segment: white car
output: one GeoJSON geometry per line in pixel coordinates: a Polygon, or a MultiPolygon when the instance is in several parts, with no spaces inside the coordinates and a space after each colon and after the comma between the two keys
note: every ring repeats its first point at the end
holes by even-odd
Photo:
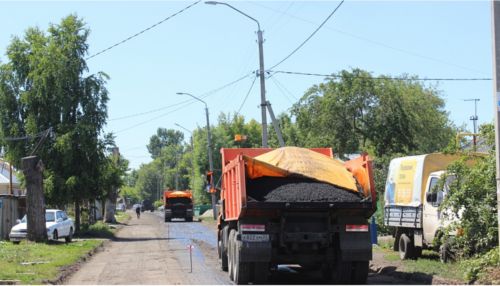
{"type": "MultiPolygon", "coordinates": [[[[64,211],[55,209],[47,209],[45,215],[47,234],[49,240],[57,240],[60,238],[64,237],[67,242],[71,242],[74,232],[75,227],[72,219],[68,217],[64,211]]],[[[19,223],[12,227],[9,238],[14,244],[18,244],[22,239],[26,239],[27,235],[27,219],[26,214],[19,223]]]]}

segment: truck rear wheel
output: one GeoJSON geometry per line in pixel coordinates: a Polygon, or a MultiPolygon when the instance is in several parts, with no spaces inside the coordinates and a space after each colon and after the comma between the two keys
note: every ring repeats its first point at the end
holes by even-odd
{"type": "Polygon", "coordinates": [[[352,262],[352,276],[351,283],[354,284],[365,284],[368,276],[369,268],[369,262],[367,261],[355,261],[357,262],[352,262]]]}
{"type": "Polygon", "coordinates": [[[187,222],[192,222],[193,221],[193,217],[186,217],[185,220],[187,222]]]}
{"type": "Polygon", "coordinates": [[[235,230],[231,230],[228,239],[228,275],[230,280],[233,281],[234,279],[234,254],[235,250],[234,246],[235,230]]]}
{"type": "Polygon", "coordinates": [[[223,251],[228,247],[225,245],[224,244],[224,239],[223,237],[224,233],[221,229],[219,232],[218,243],[218,251],[219,259],[221,267],[221,270],[226,271],[228,271],[228,257],[227,252],[223,251]]]}
{"type": "Polygon", "coordinates": [[[268,280],[269,270],[269,263],[263,262],[255,262],[251,264],[252,272],[252,282],[255,284],[266,284],[268,280]]]}
{"type": "Polygon", "coordinates": [[[410,259],[414,257],[414,246],[412,241],[407,235],[403,233],[400,237],[399,242],[399,251],[400,257],[403,261],[405,259],[410,259]]]}
{"type": "Polygon", "coordinates": [[[250,276],[250,267],[249,263],[241,262],[241,254],[242,242],[237,240],[236,238],[238,234],[237,231],[233,237],[234,258],[234,269],[233,267],[234,273],[234,282],[237,284],[248,284],[250,276]]]}
{"type": "Polygon", "coordinates": [[[345,262],[341,260],[338,260],[335,266],[335,278],[333,282],[341,284],[349,284],[351,280],[352,268],[352,263],[350,262],[345,262]]]}

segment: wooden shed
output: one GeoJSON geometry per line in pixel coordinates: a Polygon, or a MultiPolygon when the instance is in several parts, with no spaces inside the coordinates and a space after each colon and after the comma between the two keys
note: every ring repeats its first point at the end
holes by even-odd
{"type": "Polygon", "coordinates": [[[16,224],[16,220],[20,218],[25,212],[26,204],[26,200],[24,196],[22,197],[7,195],[0,195],[0,240],[4,239],[8,239],[9,232],[12,226],[16,224]]]}

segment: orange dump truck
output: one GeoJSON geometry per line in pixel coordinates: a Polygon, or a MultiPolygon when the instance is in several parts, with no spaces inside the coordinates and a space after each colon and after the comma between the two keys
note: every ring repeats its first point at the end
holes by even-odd
{"type": "Polygon", "coordinates": [[[375,192],[370,158],[364,155],[347,162],[334,159],[331,148],[317,148],[309,149],[293,147],[284,147],[278,149],[256,148],[221,149],[223,166],[221,192],[221,205],[218,221],[218,247],[219,259],[222,270],[228,271],[230,279],[238,284],[255,283],[266,283],[270,271],[284,264],[299,264],[303,269],[320,270],[325,278],[334,283],[348,284],[353,283],[357,284],[366,282],[372,251],[368,219],[375,211],[375,192]]]}
{"type": "Polygon", "coordinates": [[[173,190],[165,190],[164,193],[164,216],[165,222],[169,222],[173,218],[184,218],[188,222],[193,221],[193,196],[190,190],[183,191],[173,190]]]}

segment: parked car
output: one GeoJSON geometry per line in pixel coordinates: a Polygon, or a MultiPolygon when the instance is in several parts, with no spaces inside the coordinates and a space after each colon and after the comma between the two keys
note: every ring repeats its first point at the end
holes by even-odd
{"type": "MultiPolygon", "coordinates": [[[[72,219],[68,217],[64,211],[55,209],[47,209],[45,215],[47,234],[49,240],[57,240],[64,237],[66,242],[71,243],[75,228],[72,219]]],[[[27,216],[25,215],[19,223],[12,227],[9,238],[14,244],[18,244],[22,239],[26,239],[27,235],[27,216]]]]}
{"type": "Polygon", "coordinates": [[[117,203],[116,210],[116,211],[120,211],[125,212],[126,208],[125,204],[121,203],[119,203],[118,205],[117,203]]]}

